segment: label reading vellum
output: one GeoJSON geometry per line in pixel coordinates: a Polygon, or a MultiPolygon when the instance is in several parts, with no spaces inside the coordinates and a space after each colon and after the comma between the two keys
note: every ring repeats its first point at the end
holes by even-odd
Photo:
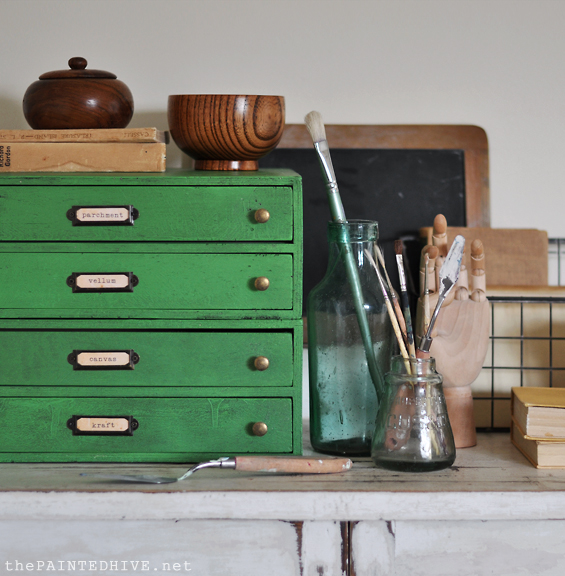
{"type": "Polygon", "coordinates": [[[76,211],[76,220],[82,222],[90,223],[105,222],[113,222],[128,221],[130,216],[128,209],[121,207],[103,207],[99,208],[81,208],[76,211]]]}
{"type": "Polygon", "coordinates": [[[76,277],[76,286],[80,289],[92,289],[96,290],[105,289],[114,289],[127,288],[129,285],[129,277],[123,274],[82,274],[76,277]]]}
{"type": "Polygon", "coordinates": [[[130,365],[130,354],[126,352],[82,352],[77,355],[77,364],[81,366],[113,367],[130,365]]]}
{"type": "Polygon", "coordinates": [[[124,418],[90,418],[84,417],[78,419],[76,423],[76,430],[83,432],[89,432],[93,431],[98,432],[123,432],[128,431],[130,425],[128,420],[124,418]]]}

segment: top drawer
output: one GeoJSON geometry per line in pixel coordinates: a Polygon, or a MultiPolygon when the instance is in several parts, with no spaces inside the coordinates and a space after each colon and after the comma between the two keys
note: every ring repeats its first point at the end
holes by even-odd
{"type": "Polygon", "coordinates": [[[0,241],[172,241],[293,241],[293,195],[291,186],[100,186],[95,185],[67,186],[6,186],[0,186],[0,241]],[[139,216],[128,223],[121,222],[126,207],[139,216]],[[268,220],[264,222],[265,212],[256,217],[256,212],[261,209],[268,211],[268,220]],[[86,208],[80,214],[78,223],[74,213],[77,209],[86,208]]]}

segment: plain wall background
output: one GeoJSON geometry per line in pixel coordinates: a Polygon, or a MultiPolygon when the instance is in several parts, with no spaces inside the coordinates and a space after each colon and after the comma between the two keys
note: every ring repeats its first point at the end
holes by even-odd
{"type": "MultiPolygon", "coordinates": [[[[92,68],[111,71],[128,84],[134,95],[136,110],[131,127],[154,125],[166,130],[167,95],[175,93],[223,93],[278,94],[286,96],[287,122],[300,123],[309,110],[320,110],[326,123],[397,124],[475,124],[485,128],[490,142],[491,226],[546,229],[551,237],[565,237],[562,165],[565,148],[564,0],[0,0],[0,128],[28,128],[20,106],[26,88],[44,72],[66,68],[69,57],[84,56],[92,68]]],[[[186,165],[186,159],[173,143],[168,151],[168,166],[186,165]]]]}

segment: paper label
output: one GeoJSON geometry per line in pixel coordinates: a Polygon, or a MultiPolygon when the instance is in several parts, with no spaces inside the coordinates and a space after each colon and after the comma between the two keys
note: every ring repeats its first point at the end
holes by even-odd
{"type": "Polygon", "coordinates": [[[80,289],[90,289],[94,290],[127,288],[129,285],[129,276],[122,274],[82,274],[76,277],[76,287],[80,289]]]}
{"type": "Polygon", "coordinates": [[[105,418],[101,417],[93,418],[82,417],[77,420],[76,425],[76,430],[83,432],[98,432],[102,433],[107,432],[125,432],[129,430],[130,422],[124,418],[105,418]]]}
{"type": "Polygon", "coordinates": [[[128,209],[123,207],[101,207],[99,208],[79,208],[76,212],[76,221],[87,223],[112,222],[128,221],[130,216],[128,209]]]}
{"type": "Polygon", "coordinates": [[[130,354],[126,352],[82,352],[77,355],[77,364],[81,366],[108,367],[113,367],[129,365],[130,363],[130,354]]]}

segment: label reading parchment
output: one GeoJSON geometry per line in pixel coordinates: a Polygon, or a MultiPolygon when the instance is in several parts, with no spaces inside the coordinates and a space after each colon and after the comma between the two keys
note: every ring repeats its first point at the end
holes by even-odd
{"type": "Polygon", "coordinates": [[[124,207],[102,207],[98,208],[79,208],[76,212],[76,220],[80,222],[89,223],[112,222],[118,222],[129,221],[130,217],[129,210],[124,207]]]}
{"type": "Polygon", "coordinates": [[[120,432],[125,432],[129,430],[130,424],[128,420],[124,418],[109,418],[97,417],[93,418],[83,417],[76,420],[76,430],[82,432],[97,432],[102,433],[107,432],[111,433],[120,432]]]}
{"type": "Polygon", "coordinates": [[[126,352],[82,352],[77,355],[77,364],[81,366],[104,367],[112,367],[125,366],[130,364],[130,354],[126,352]]]}
{"type": "Polygon", "coordinates": [[[128,288],[130,281],[128,275],[118,274],[81,274],[76,277],[76,287],[80,289],[90,289],[94,290],[111,289],[117,289],[128,288]]]}

